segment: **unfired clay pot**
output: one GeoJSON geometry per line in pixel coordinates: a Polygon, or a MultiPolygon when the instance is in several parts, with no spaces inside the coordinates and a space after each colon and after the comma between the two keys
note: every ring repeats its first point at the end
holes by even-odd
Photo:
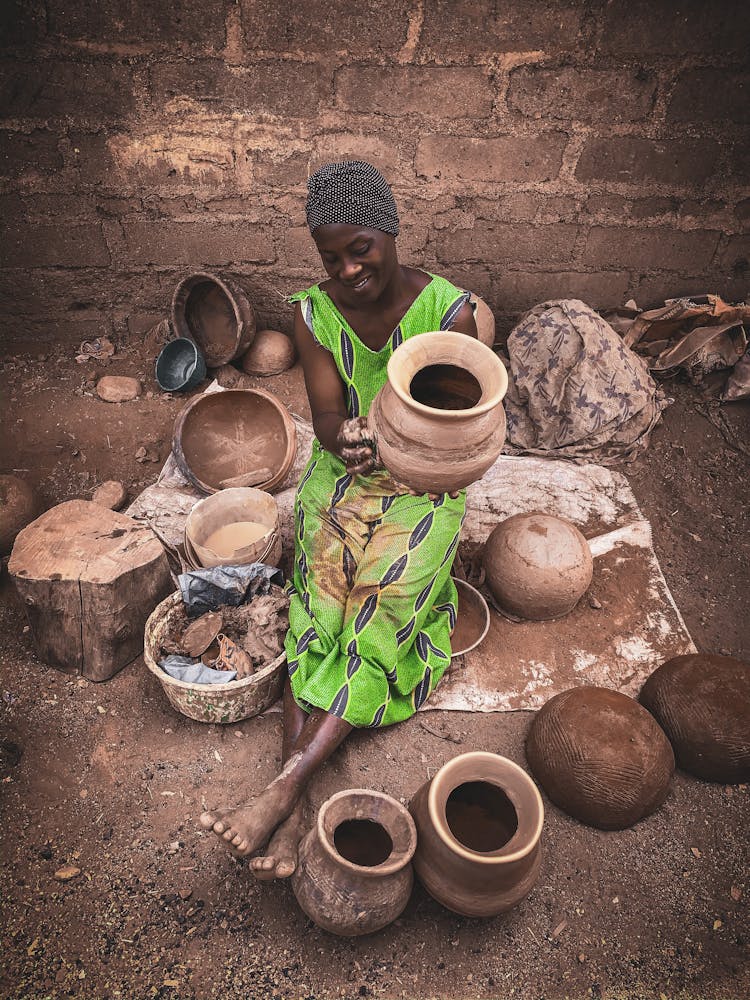
{"type": "Polygon", "coordinates": [[[417,827],[418,845],[413,864],[418,877],[430,894],[448,909],[465,916],[487,917],[509,910],[528,895],[537,879],[541,860],[540,840],[544,816],[540,793],[527,773],[512,761],[491,753],[476,751],[457,756],[446,764],[416,792],[409,806],[417,827]]]}
{"type": "Polygon", "coordinates": [[[487,584],[499,609],[513,617],[539,621],[559,618],[570,612],[591,583],[593,572],[593,562],[588,543],[576,526],[564,519],[540,512],[513,515],[496,526],[485,543],[483,561],[487,584]]]}
{"type": "Polygon", "coordinates": [[[667,737],[654,718],[633,699],[617,691],[585,685],[563,692],[549,700],[535,716],[526,738],[526,755],[532,772],[552,801],[568,814],[589,825],[605,829],[622,829],[632,825],[655,810],[667,798],[674,769],[674,757],[667,737]]]}
{"type": "Polygon", "coordinates": [[[343,936],[358,936],[380,930],[399,916],[408,901],[413,884],[412,859],[416,845],[416,831],[411,816],[401,804],[384,793],[363,789],[350,789],[335,794],[320,807],[316,824],[300,842],[298,866],[292,877],[292,887],[300,907],[319,926],[332,933],[343,936]]]}
{"type": "Polygon", "coordinates": [[[640,701],[652,713],[663,728],[672,744],[679,767],[705,780],[726,783],[750,782],[750,665],[733,657],[705,654],[688,654],[669,659],[652,673],[641,690],[640,701]]]}
{"type": "Polygon", "coordinates": [[[395,478],[416,491],[441,493],[461,489],[480,478],[499,456],[505,440],[506,421],[502,403],[508,384],[505,368],[493,352],[474,338],[452,332],[430,332],[408,339],[394,351],[387,365],[388,380],[371,405],[368,421],[380,461],[395,478]]]}
{"type": "Polygon", "coordinates": [[[14,475],[0,475],[0,557],[9,554],[17,534],[36,517],[40,509],[38,498],[30,485],[20,478],[14,475]]]}
{"type": "Polygon", "coordinates": [[[269,329],[265,329],[257,332],[251,346],[242,357],[241,364],[244,371],[249,374],[263,376],[268,376],[283,372],[293,365],[295,358],[295,350],[292,339],[279,331],[269,329]]]}

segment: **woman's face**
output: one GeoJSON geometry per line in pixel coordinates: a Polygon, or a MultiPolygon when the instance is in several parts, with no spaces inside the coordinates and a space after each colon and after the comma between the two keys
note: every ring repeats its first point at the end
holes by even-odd
{"type": "Polygon", "coordinates": [[[313,236],[326,272],[337,286],[337,292],[344,303],[354,306],[376,302],[396,273],[398,266],[394,237],[377,229],[347,224],[328,224],[315,229],[313,236]]]}

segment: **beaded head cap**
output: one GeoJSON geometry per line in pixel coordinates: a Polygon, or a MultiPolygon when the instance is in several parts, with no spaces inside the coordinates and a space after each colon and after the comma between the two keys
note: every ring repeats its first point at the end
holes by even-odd
{"type": "Polygon", "coordinates": [[[307,222],[311,232],[324,224],[351,224],[377,229],[395,236],[399,234],[399,221],[392,192],[383,175],[372,165],[363,161],[354,160],[326,164],[308,178],[308,196],[306,206],[307,222]]]}

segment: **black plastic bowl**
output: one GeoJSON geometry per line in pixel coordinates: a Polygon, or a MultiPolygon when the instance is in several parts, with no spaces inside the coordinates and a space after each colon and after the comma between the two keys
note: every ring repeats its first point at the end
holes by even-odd
{"type": "Polygon", "coordinates": [[[186,338],[177,338],[167,343],[158,356],[155,367],[156,380],[162,390],[170,392],[185,391],[198,385],[206,376],[206,364],[202,354],[194,342],[186,338]]]}

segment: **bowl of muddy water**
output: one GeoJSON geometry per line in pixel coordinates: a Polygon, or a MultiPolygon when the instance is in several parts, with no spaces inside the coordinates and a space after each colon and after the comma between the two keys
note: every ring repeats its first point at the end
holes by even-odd
{"type": "Polygon", "coordinates": [[[458,592],[458,604],[456,624],[451,636],[451,658],[465,654],[479,645],[485,637],[488,631],[490,623],[490,614],[487,602],[480,592],[466,581],[454,578],[454,582],[458,592]]]}
{"type": "Polygon", "coordinates": [[[244,565],[257,562],[278,566],[281,556],[278,508],[275,499],[264,491],[249,487],[239,487],[221,490],[198,502],[189,513],[185,527],[185,548],[190,560],[205,568],[223,565],[244,565]]]}

